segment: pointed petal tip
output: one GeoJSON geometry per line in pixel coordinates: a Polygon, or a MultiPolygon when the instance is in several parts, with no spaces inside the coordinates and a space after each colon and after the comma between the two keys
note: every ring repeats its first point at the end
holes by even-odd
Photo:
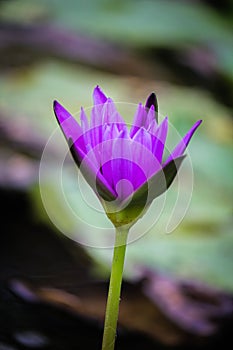
{"type": "Polygon", "coordinates": [[[195,126],[199,126],[202,122],[204,120],[201,119],[199,120],[198,120],[194,123],[193,128],[195,126]]]}
{"type": "Polygon", "coordinates": [[[54,100],[53,105],[53,109],[57,120],[59,124],[62,124],[64,120],[68,118],[69,116],[70,118],[70,113],[56,100],[54,100]]]}
{"type": "Polygon", "coordinates": [[[53,103],[53,110],[55,114],[57,120],[60,125],[61,121],[61,116],[60,118],[59,108],[61,111],[62,107],[61,104],[56,100],[54,100],[53,103]]]}
{"type": "Polygon", "coordinates": [[[186,135],[186,137],[189,133],[190,137],[189,135],[188,140],[187,144],[188,144],[194,133],[200,125],[202,122],[202,120],[197,120],[199,121],[196,121],[192,127],[186,135]]]}
{"type": "Polygon", "coordinates": [[[68,114],[68,111],[66,111],[65,107],[56,100],[54,100],[53,103],[53,107],[55,114],[56,114],[63,112],[67,112],[68,114]]]}
{"type": "Polygon", "coordinates": [[[168,164],[171,160],[176,158],[182,156],[194,134],[197,129],[202,122],[202,120],[198,120],[191,128],[181,140],[177,145],[170,155],[165,163],[166,164],[168,164]]]}
{"type": "Polygon", "coordinates": [[[94,87],[94,92],[102,92],[102,91],[99,85],[96,85],[95,89],[94,87]]]}
{"type": "Polygon", "coordinates": [[[59,102],[56,100],[53,101],[53,106],[54,112],[56,110],[58,106],[60,106],[59,102]]]}
{"type": "Polygon", "coordinates": [[[153,91],[148,97],[146,101],[145,107],[149,109],[151,109],[149,108],[153,105],[155,109],[155,110],[158,114],[158,104],[156,95],[153,91]]]}
{"type": "Polygon", "coordinates": [[[93,93],[93,100],[95,105],[102,104],[103,104],[107,101],[107,97],[106,96],[103,92],[99,85],[98,85],[94,88],[93,93]]]}

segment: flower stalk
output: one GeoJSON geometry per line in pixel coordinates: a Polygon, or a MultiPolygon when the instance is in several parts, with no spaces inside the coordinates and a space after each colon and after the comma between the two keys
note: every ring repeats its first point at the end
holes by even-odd
{"type": "Polygon", "coordinates": [[[128,234],[128,228],[125,229],[121,227],[116,228],[116,229],[114,250],[112,264],[111,274],[109,286],[108,296],[106,309],[104,329],[102,346],[102,350],[113,350],[115,345],[116,333],[119,310],[120,297],[122,280],[123,270],[124,266],[125,254],[126,247],[128,234]]]}

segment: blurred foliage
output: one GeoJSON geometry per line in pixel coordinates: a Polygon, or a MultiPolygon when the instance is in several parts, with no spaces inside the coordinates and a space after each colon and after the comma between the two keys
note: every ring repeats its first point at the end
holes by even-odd
{"type": "Polygon", "coordinates": [[[232,15],[223,17],[218,13],[199,2],[194,1],[190,2],[166,0],[137,0],[117,1],[97,0],[89,2],[82,0],[72,0],[64,1],[50,0],[49,2],[45,0],[38,2],[34,0],[19,0],[17,1],[7,1],[2,11],[1,18],[10,20],[9,19],[27,23],[34,22],[35,19],[45,20],[49,18],[53,23],[73,29],[77,29],[83,33],[104,39],[108,39],[138,48],[159,47],[179,48],[195,44],[208,48],[215,55],[216,63],[220,72],[225,73],[228,79],[233,79],[233,49],[232,26],[232,15]]]}
{"type": "MultiPolygon", "coordinates": [[[[163,115],[168,114],[171,122],[183,135],[195,120],[202,118],[204,122],[192,141],[189,150],[194,171],[194,189],[190,206],[184,219],[172,235],[163,234],[166,221],[176,197],[177,183],[168,192],[165,208],[157,224],[142,238],[129,245],[126,266],[126,275],[130,278],[137,274],[137,266],[148,265],[183,277],[196,278],[233,291],[233,241],[231,216],[233,187],[232,182],[232,121],[230,108],[214,98],[201,83],[197,86],[176,85],[167,75],[158,81],[152,73],[150,80],[133,76],[115,75],[105,71],[96,70],[87,66],[50,59],[29,66],[2,72],[0,79],[0,109],[17,122],[26,121],[35,130],[44,137],[44,143],[56,127],[56,122],[52,112],[52,100],[57,99],[76,114],[81,106],[91,107],[91,91],[97,83],[116,101],[135,104],[144,100],[151,91],[155,90],[158,95],[160,111],[163,115]]],[[[103,40],[107,39],[137,51],[143,56],[149,50],[156,48],[165,48],[178,51],[188,47],[208,48],[214,58],[214,68],[232,89],[233,66],[232,13],[225,17],[206,5],[193,1],[110,1],[100,0],[92,2],[80,1],[45,1],[14,0],[1,2],[1,20],[22,23],[45,22],[84,33],[103,40]]],[[[49,197],[54,206],[54,214],[64,230],[69,231],[71,236],[82,231],[75,217],[68,210],[57,188],[56,161],[48,169],[48,178],[46,184],[49,197]]],[[[78,190],[73,166],[68,162],[63,174],[63,183],[73,207],[84,221],[92,220],[94,224],[96,219],[100,226],[105,219],[85,205],[78,190]]],[[[112,250],[88,248],[89,253],[102,263],[102,273],[108,272],[112,250]]],[[[38,216],[42,215],[40,194],[37,185],[30,188],[34,202],[38,209],[38,216]]],[[[92,244],[105,245],[104,238],[100,231],[94,238],[91,230],[86,230],[85,234],[92,244]]],[[[125,118],[130,122],[133,105],[129,114],[125,105],[119,105],[125,118]]],[[[57,154],[66,146],[61,135],[57,147],[57,154]]],[[[169,145],[175,145],[177,136],[170,134],[169,145]]],[[[185,180],[182,189],[184,196],[188,189],[185,180]]],[[[157,209],[153,207],[148,214],[153,216],[153,210],[157,209]]],[[[173,75],[181,74],[173,69],[173,75]]],[[[189,170],[185,162],[184,171],[189,170]]],[[[219,94],[225,94],[220,89],[219,94]]]]}

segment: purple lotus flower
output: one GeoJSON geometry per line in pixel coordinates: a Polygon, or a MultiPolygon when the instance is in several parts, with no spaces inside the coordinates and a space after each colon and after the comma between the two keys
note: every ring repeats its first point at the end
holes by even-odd
{"type": "Polygon", "coordinates": [[[106,97],[98,86],[94,90],[93,95],[94,105],[91,112],[90,123],[83,108],[81,108],[80,119],[80,125],[65,108],[56,101],[54,103],[54,110],[59,124],[68,142],[74,160],[101,201],[109,217],[115,225],[128,224],[138,218],[144,208],[147,208],[150,203],[170,186],[184,158],[183,154],[193,134],[200,124],[201,120],[197,121],[170,154],[164,162],[163,157],[168,128],[168,120],[167,116],[159,125],[157,120],[158,109],[157,100],[154,92],[149,96],[145,105],[139,104],[130,130],[117,110],[112,100],[106,97]],[[115,212],[117,207],[117,220],[115,212]]]}

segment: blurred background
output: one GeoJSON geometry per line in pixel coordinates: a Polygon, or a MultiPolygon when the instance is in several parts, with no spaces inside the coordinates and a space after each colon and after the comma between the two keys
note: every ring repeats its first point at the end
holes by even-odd
{"type": "MultiPolygon", "coordinates": [[[[119,350],[129,347],[150,349],[167,347],[190,348],[190,340],[195,348],[214,348],[214,344],[221,344],[232,320],[233,264],[232,199],[233,192],[232,177],[233,168],[232,153],[233,41],[233,5],[231,0],[217,1],[139,0],[113,1],[49,0],[0,0],[0,180],[2,228],[0,242],[0,306],[1,314],[0,349],[27,349],[36,344],[49,349],[71,349],[88,345],[90,349],[99,348],[100,343],[107,281],[109,275],[112,250],[79,245],[61,233],[58,227],[80,243],[84,230],[75,217],[71,215],[58,190],[57,160],[66,146],[61,134],[58,143],[49,149],[47,174],[43,176],[41,185],[45,188],[52,210],[49,219],[41,199],[38,174],[42,152],[49,138],[57,127],[51,105],[55,99],[65,105],[70,112],[77,113],[82,105],[87,108],[92,104],[92,90],[98,84],[114,101],[136,104],[144,101],[152,91],[156,92],[161,115],[168,115],[171,122],[182,136],[197,119],[203,119],[203,123],[191,142],[189,149],[194,175],[193,191],[190,205],[184,219],[171,234],[164,234],[167,220],[177,196],[177,182],[169,189],[164,210],[157,223],[141,238],[128,246],[125,273],[124,294],[120,321],[119,350]],[[62,341],[58,332],[61,327],[63,331],[62,341]]],[[[64,187],[72,196],[72,203],[84,222],[90,220],[90,212],[83,209],[76,191],[76,174],[71,158],[67,155],[63,177],[64,187]]],[[[94,235],[90,229],[84,234],[93,246],[105,246],[104,237],[94,235]]],[[[185,178],[189,164],[183,163],[183,195],[189,191],[189,182],[185,178]]],[[[169,144],[174,145],[175,137],[170,133],[169,144]]],[[[133,116],[127,114],[126,118],[129,123],[133,116]]]]}

